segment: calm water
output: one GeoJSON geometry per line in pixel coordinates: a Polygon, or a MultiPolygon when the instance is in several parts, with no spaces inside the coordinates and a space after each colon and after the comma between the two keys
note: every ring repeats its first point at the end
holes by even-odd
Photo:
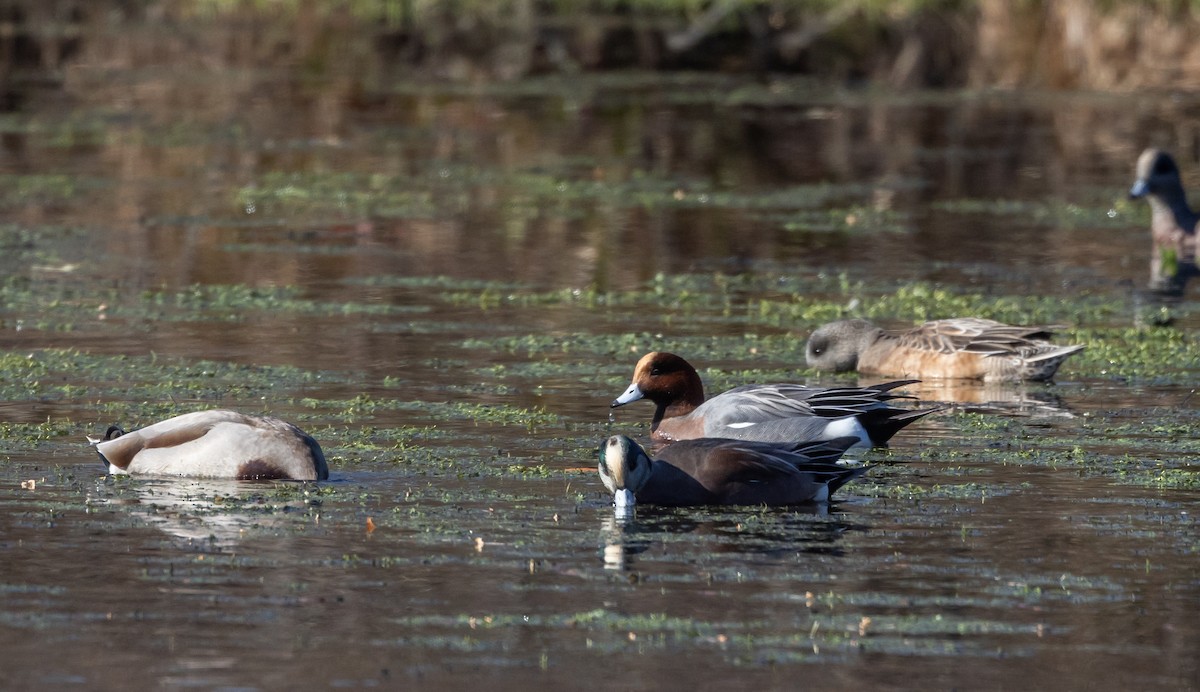
{"type": "MultiPolygon", "coordinates": [[[[432,85],[400,70],[357,77],[350,66],[317,74],[213,57],[137,31],[84,47],[51,79],[13,80],[14,108],[0,115],[0,195],[6,304],[0,314],[3,357],[46,363],[45,371],[1,383],[0,530],[0,685],[6,688],[361,688],[420,684],[624,688],[1200,688],[1198,492],[1127,480],[1109,464],[1195,469],[1199,367],[1185,361],[1165,376],[1133,377],[1065,366],[1056,386],[923,385],[923,399],[967,402],[900,435],[869,477],[846,488],[830,511],[641,508],[633,521],[617,522],[593,470],[595,446],[612,430],[644,436],[649,405],[607,412],[642,352],[658,348],[690,354],[714,390],[741,380],[742,369],[825,383],[797,365],[808,323],[775,323],[756,311],[761,301],[869,299],[915,283],[1020,301],[1059,295],[1071,325],[1112,329],[1134,323],[1147,270],[1146,211],[1123,200],[1137,152],[1149,143],[1175,148],[1192,179],[1200,168],[1184,135],[1200,102],[1078,94],[868,94],[780,78],[768,84],[715,75],[588,75],[504,84],[432,85]],[[319,486],[106,479],[82,438],[118,418],[138,425],[164,414],[214,405],[281,414],[316,434],[332,461],[333,481],[319,486]],[[1082,296],[1116,306],[1096,323],[1076,322],[1069,307],[1082,296]]],[[[1194,341],[1200,318],[1184,303],[1173,328],[1194,341]]]]}

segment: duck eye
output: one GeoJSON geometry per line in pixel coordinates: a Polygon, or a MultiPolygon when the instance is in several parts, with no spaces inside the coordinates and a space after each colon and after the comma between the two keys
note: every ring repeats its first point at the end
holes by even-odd
{"type": "Polygon", "coordinates": [[[651,376],[656,376],[661,374],[660,368],[656,367],[652,367],[650,373],[651,376]]]}
{"type": "Polygon", "coordinates": [[[1170,173],[1174,168],[1170,161],[1160,158],[1157,162],[1154,168],[1155,174],[1163,174],[1170,173]]]}

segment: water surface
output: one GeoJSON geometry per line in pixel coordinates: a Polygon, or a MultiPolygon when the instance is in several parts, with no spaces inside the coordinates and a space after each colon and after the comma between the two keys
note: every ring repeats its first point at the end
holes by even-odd
{"type": "Polygon", "coordinates": [[[1137,152],[1148,142],[1174,146],[1172,124],[1198,105],[1178,99],[1168,109],[1095,94],[887,94],[708,75],[607,74],[467,86],[388,77],[365,85],[210,60],[202,71],[171,52],[150,66],[125,63],[146,36],[121,40],[110,65],[85,50],[60,83],[32,87],[0,121],[1,356],[0,407],[0,644],[4,687],[361,687],[427,684],[579,687],[952,687],[1191,688],[1200,684],[1195,470],[1200,317],[1189,302],[1162,307],[1139,292],[1148,272],[1147,210],[1123,199],[1137,152]],[[803,370],[803,338],[819,323],[849,312],[898,324],[973,312],[1012,321],[1054,321],[1090,349],[1065,364],[1055,385],[922,384],[912,394],[954,404],[871,455],[880,465],[827,509],[646,509],[618,522],[594,471],[596,446],[613,431],[645,437],[649,405],[607,411],[645,350],[674,350],[695,362],[712,391],[751,380],[850,381],[803,370]],[[118,420],[131,427],[191,409],[220,406],[284,416],[315,434],[331,460],[329,484],[179,482],[105,477],[82,438],[118,420]]]}

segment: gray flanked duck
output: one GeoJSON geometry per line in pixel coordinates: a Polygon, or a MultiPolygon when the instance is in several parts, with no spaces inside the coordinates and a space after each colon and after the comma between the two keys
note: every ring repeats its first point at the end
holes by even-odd
{"type": "Polygon", "coordinates": [[[738,440],[706,438],[682,441],[666,446],[652,459],[641,446],[626,436],[616,435],[607,439],[600,449],[599,472],[603,483],[614,496],[614,502],[620,511],[639,503],[672,506],[718,505],[792,505],[828,502],[832,494],[847,482],[865,473],[871,467],[860,464],[846,466],[836,462],[858,440],[854,437],[786,445],[738,440]]]}
{"type": "Polygon", "coordinates": [[[89,443],[95,447],[108,473],[248,480],[326,480],[328,476],[327,464],[319,444],[296,426],[275,418],[252,416],[228,410],[207,410],[180,415],[130,432],[112,425],[102,438],[88,438],[89,443]]]}
{"type": "Polygon", "coordinates": [[[636,365],[631,385],[610,405],[615,408],[646,397],[657,406],[651,424],[652,439],[669,442],[706,437],[739,439],[787,444],[849,436],[857,437],[861,446],[883,446],[900,429],[937,409],[911,410],[888,406],[890,400],[910,398],[892,391],[916,380],[895,381],[867,387],[813,387],[792,383],[742,385],[706,400],[702,381],[693,366],[680,356],[664,352],[651,352],[642,357],[636,365]]]}

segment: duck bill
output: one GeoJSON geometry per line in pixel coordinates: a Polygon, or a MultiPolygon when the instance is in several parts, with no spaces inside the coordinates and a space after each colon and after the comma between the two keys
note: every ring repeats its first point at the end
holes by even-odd
{"type": "Polygon", "coordinates": [[[1148,183],[1143,179],[1139,179],[1134,183],[1129,192],[1129,197],[1132,199],[1137,199],[1145,196],[1148,192],[1148,183]]]}
{"type": "Polygon", "coordinates": [[[633,492],[627,489],[620,489],[615,491],[614,496],[614,506],[617,513],[622,514],[631,512],[636,504],[636,498],[633,492]]]}
{"type": "Polygon", "coordinates": [[[612,402],[610,407],[615,408],[643,398],[644,395],[636,383],[632,383],[626,391],[612,402]]]}

